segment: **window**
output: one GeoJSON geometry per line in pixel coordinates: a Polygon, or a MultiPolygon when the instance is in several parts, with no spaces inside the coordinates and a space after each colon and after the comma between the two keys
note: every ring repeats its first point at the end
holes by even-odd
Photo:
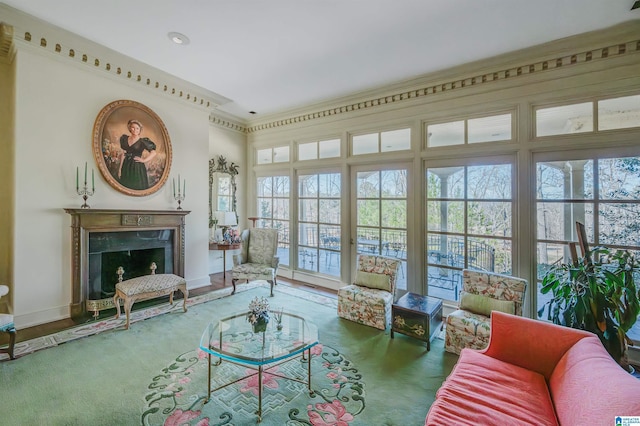
{"type": "Polygon", "coordinates": [[[278,230],[278,255],[280,258],[280,264],[285,265],[289,265],[289,253],[290,243],[289,238],[290,232],[290,180],[289,176],[257,177],[257,191],[258,197],[257,202],[258,220],[256,227],[273,228],[278,230]]]}
{"type": "Polygon", "coordinates": [[[615,98],[599,100],[595,102],[586,102],[561,106],[542,108],[536,109],[536,136],[541,137],[546,136],[593,132],[596,127],[594,107],[597,111],[597,130],[602,131],[640,127],[640,94],[615,98]]]}
{"type": "Polygon", "coordinates": [[[256,152],[256,164],[262,164],[281,163],[290,161],[289,152],[289,146],[281,146],[283,147],[278,147],[262,149],[258,149],[256,152]]]}
{"type": "Polygon", "coordinates": [[[370,134],[358,135],[352,137],[352,149],[353,155],[358,155],[405,150],[411,149],[411,129],[403,129],[370,134]]]}
{"type": "Polygon", "coordinates": [[[341,247],[341,234],[340,230],[341,216],[341,173],[324,173],[318,174],[300,175],[298,179],[299,183],[299,200],[298,269],[307,270],[340,277],[341,247]]]}
{"type": "MultiPolygon", "coordinates": [[[[572,158],[536,161],[537,261],[538,280],[542,279],[551,266],[556,263],[569,263],[571,259],[567,243],[577,241],[575,222],[579,221],[585,225],[589,246],[605,245],[612,248],[625,249],[635,252],[637,258],[640,252],[640,157],[633,156],[627,157],[604,158],[597,156],[588,159],[576,156],[572,158]]],[[[539,282],[537,292],[537,309],[541,308],[551,295],[541,295],[539,282]]]]}
{"type": "Polygon", "coordinates": [[[340,157],[340,139],[334,139],[330,140],[326,140],[317,142],[302,143],[298,145],[298,160],[302,161],[319,159],[340,157]]]}
{"type": "Polygon", "coordinates": [[[488,165],[427,168],[426,174],[427,186],[427,253],[427,275],[428,293],[433,296],[450,300],[457,300],[459,295],[462,269],[476,269],[505,274],[512,274],[512,217],[513,201],[512,196],[513,176],[512,167],[509,163],[488,165]]]}
{"type": "Polygon", "coordinates": [[[503,114],[436,124],[430,124],[426,126],[427,140],[427,147],[437,147],[489,142],[512,140],[512,113],[503,114]]]}

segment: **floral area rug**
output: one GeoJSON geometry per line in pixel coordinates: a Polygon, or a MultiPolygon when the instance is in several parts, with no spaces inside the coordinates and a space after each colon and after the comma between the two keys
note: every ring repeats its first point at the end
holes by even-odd
{"type": "MultiPolygon", "coordinates": [[[[245,425],[257,423],[258,395],[258,375],[242,378],[256,371],[223,361],[219,366],[212,366],[212,389],[237,380],[237,382],[212,393],[211,400],[205,404],[207,393],[207,354],[199,349],[182,354],[151,379],[145,399],[146,405],[141,419],[142,425],[245,425]]],[[[353,423],[365,408],[365,386],[362,375],[354,364],[342,355],[338,349],[320,344],[312,348],[311,368],[312,372],[311,385],[313,396],[308,392],[308,385],[278,377],[282,375],[306,381],[308,362],[299,357],[267,369],[263,374],[262,409],[262,424],[295,426],[308,425],[348,425],[353,423]]]]}

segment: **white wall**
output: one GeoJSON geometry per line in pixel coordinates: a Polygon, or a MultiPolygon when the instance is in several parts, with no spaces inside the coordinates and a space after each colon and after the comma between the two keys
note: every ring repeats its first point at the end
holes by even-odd
{"type": "Polygon", "coordinates": [[[26,49],[20,49],[17,54],[15,125],[16,165],[14,249],[14,309],[17,327],[21,328],[68,317],[71,297],[71,222],[63,207],[80,207],[82,200],[75,192],[76,165],[83,167],[85,162],[95,169],[96,194],[88,200],[92,208],[165,210],[177,208],[167,185],[148,197],[131,197],[116,191],[101,177],[92,155],[92,128],[97,115],[103,107],[114,100],[127,99],[139,102],[152,109],[163,121],[170,135],[173,151],[170,180],[179,173],[186,181],[188,195],[182,207],[192,212],[186,217],[185,274],[189,289],[208,284],[208,199],[209,111],[170,99],[138,85],[123,83],[105,74],[26,49]]]}

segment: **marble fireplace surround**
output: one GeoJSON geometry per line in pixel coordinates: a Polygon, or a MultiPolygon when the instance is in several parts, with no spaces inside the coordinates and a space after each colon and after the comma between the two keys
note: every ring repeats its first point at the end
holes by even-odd
{"type": "MultiPolygon", "coordinates": [[[[95,285],[96,277],[92,275],[90,287],[90,274],[95,275],[95,263],[90,264],[90,246],[92,259],[100,258],[100,253],[96,253],[96,248],[104,254],[151,251],[157,249],[170,251],[164,256],[166,271],[159,270],[158,273],[164,272],[184,276],[185,228],[185,216],[191,212],[183,210],[125,210],[64,208],[65,212],[69,214],[71,218],[72,298],[70,306],[71,318],[82,318],[88,314],[114,307],[111,297],[98,298],[90,295],[90,288],[95,285]],[[147,243],[148,236],[160,236],[147,243]],[[105,235],[110,240],[104,243],[105,235]],[[134,238],[137,234],[141,238],[134,238]]],[[[125,279],[134,277],[125,275],[125,279]]],[[[149,267],[145,265],[141,269],[149,267]]]]}

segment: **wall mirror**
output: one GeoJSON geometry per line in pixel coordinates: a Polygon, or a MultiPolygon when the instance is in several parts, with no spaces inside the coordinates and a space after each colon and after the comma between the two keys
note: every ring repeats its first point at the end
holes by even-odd
{"type": "Polygon", "coordinates": [[[214,230],[219,226],[226,226],[238,224],[238,219],[236,209],[237,204],[236,195],[236,176],[238,173],[238,167],[235,163],[227,164],[225,157],[221,155],[216,158],[209,159],[209,227],[214,230]],[[235,222],[231,219],[229,213],[231,213],[235,222]],[[220,220],[231,223],[220,223],[220,220]]]}

